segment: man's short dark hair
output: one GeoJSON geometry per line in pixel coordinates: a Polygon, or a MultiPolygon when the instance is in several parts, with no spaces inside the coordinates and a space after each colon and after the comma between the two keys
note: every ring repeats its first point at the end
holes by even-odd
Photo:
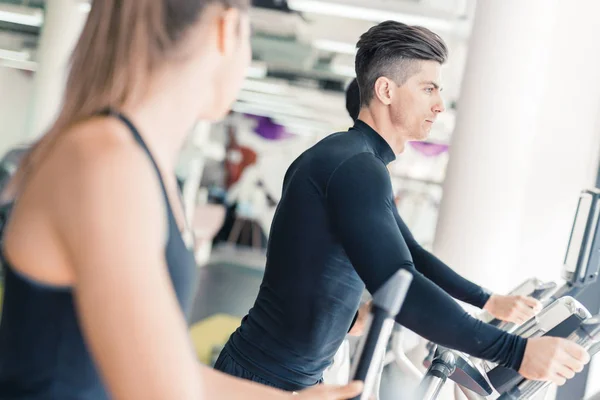
{"type": "Polygon", "coordinates": [[[376,80],[383,76],[393,80],[396,84],[401,85],[409,78],[418,72],[418,60],[438,61],[441,65],[447,60],[448,51],[445,43],[437,34],[425,28],[417,26],[411,26],[395,21],[385,21],[371,28],[361,36],[357,44],[357,54],[355,60],[355,70],[360,91],[361,105],[368,105],[374,96],[374,88],[376,80]]]}
{"type": "Polygon", "coordinates": [[[361,106],[360,97],[360,92],[358,84],[355,77],[348,86],[346,90],[346,108],[349,114],[353,121],[357,121],[361,106]]]}

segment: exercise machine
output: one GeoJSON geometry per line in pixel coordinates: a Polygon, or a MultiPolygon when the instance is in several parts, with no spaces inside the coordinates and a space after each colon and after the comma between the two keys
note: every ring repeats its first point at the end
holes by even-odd
{"type": "Polygon", "coordinates": [[[542,282],[535,278],[527,280],[514,290],[515,294],[527,295],[536,298],[546,305],[563,296],[570,296],[577,299],[586,288],[597,280],[600,268],[600,189],[586,189],[581,192],[563,264],[562,277],[565,283],[560,287],[554,282],[542,282]]]}
{"type": "MultiPolygon", "coordinates": [[[[586,348],[596,350],[595,344],[600,340],[599,318],[591,315],[587,309],[575,299],[586,287],[597,280],[600,262],[600,191],[593,189],[581,192],[561,275],[566,282],[559,288],[555,282],[544,283],[536,279],[529,279],[517,287],[511,294],[531,295],[541,301],[545,307],[540,313],[519,327],[496,320],[487,321],[503,329],[526,338],[532,338],[546,335],[567,338],[582,344],[586,348]]],[[[485,361],[475,360],[463,353],[434,345],[424,364],[429,368],[420,384],[415,398],[428,400],[436,398],[445,382],[449,379],[457,383],[465,392],[470,399],[487,397],[494,393],[502,395],[504,399],[527,399],[545,389],[548,385],[527,381],[515,371],[485,361]]]]}
{"type": "MultiPolygon", "coordinates": [[[[583,320],[578,328],[566,338],[580,345],[586,349],[592,358],[600,349],[600,315],[583,320]]],[[[549,382],[534,381],[522,379],[518,383],[513,384],[512,388],[500,396],[498,400],[523,400],[528,399],[540,392],[549,386],[549,382]]]]}
{"type": "MultiPolygon", "coordinates": [[[[531,278],[526,280],[509,293],[509,295],[520,295],[532,297],[540,301],[545,306],[562,297],[569,296],[577,299],[586,288],[597,280],[600,267],[600,251],[593,251],[600,248],[600,189],[586,189],[581,192],[563,264],[562,277],[565,281],[560,288],[556,282],[544,282],[536,278],[531,278]]],[[[495,319],[484,312],[479,318],[501,329],[512,332],[518,327],[514,324],[495,319]]]]}
{"type": "Polygon", "coordinates": [[[597,280],[600,266],[600,189],[589,189],[582,192],[580,196],[575,219],[572,229],[564,262],[563,277],[565,284],[554,293],[548,301],[565,296],[578,297],[589,285],[597,280]]]}
{"type": "Polygon", "coordinates": [[[358,345],[354,361],[351,366],[351,374],[352,380],[359,380],[364,382],[364,389],[362,394],[352,400],[366,400],[372,395],[375,382],[380,369],[391,333],[395,323],[395,317],[399,313],[412,279],[412,275],[404,269],[400,269],[380,288],[373,295],[372,307],[366,325],[367,332],[361,339],[358,345]]]}
{"type": "MultiPolygon", "coordinates": [[[[513,295],[530,296],[540,300],[545,307],[543,312],[520,327],[516,325],[497,320],[485,313],[478,316],[482,320],[492,324],[503,330],[524,335],[541,335],[560,325],[567,333],[584,320],[592,316],[575,299],[587,286],[596,281],[600,264],[600,191],[592,189],[581,192],[564,262],[562,277],[565,281],[560,288],[557,282],[544,282],[536,278],[528,279],[509,293],[513,295]],[[561,324],[570,317],[570,323],[561,324]],[[537,328],[537,333],[532,331],[537,328]]],[[[428,344],[429,352],[423,365],[428,368],[426,376],[406,355],[402,345],[403,328],[396,324],[389,339],[387,351],[383,361],[385,365],[394,363],[407,378],[415,382],[421,381],[419,388],[419,399],[436,398],[445,382],[449,379],[456,382],[468,397],[498,395],[496,388],[488,378],[487,374],[502,376],[502,368],[473,358],[465,354],[441,347],[432,343],[428,344]],[[496,368],[496,372],[490,372],[496,368]]],[[[369,377],[371,386],[366,388],[365,393],[371,393],[373,377],[369,377]]],[[[380,359],[371,355],[371,359],[376,360],[380,359]]],[[[353,376],[357,372],[354,365],[353,376]]],[[[385,338],[385,334],[380,337],[385,338]]]]}
{"type": "MultiPolygon", "coordinates": [[[[429,368],[418,389],[415,399],[432,400],[438,396],[442,386],[449,379],[478,396],[466,394],[470,399],[483,398],[491,395],[495,392],[503,393],[520,383],[523,379],[516,371],[485,361],[475,362],[465,353],[437,346],[433,356],[425,360],[425,364],[429,364],[429,368]]],[[[544,309],[536,316],[513,333],[526,338],[533,338],[547,335],[557,337],[569,337],[575,332],[587,321],[593,320],[588,310],[576,300],[571,297],[564,297],[557,300],[544,309]]]]}

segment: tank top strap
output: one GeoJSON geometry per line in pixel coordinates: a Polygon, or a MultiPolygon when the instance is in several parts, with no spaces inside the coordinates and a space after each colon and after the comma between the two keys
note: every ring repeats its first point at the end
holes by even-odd
{"type": "MultiPolygon", "coordinates": [[[[105,110],[105,115],[110,115],[120,120],[130,131],[134,139],[140,146],[148,156],[154,168],[159,180],[165,201],[167,206],[169,219],[177,226],[176,220],[173,211],[163,177],[156,161],[149,148],[136,127],[128,117],[122,113],[114,110],[105,110]]],[[[185,231],[181,232],[184,236],[189,235],[190,229],[186,218],[184,214],[184,226],[181,228],[185,231]]],[[[178,190],[178,198],[183,207],[183,203],[181,195],[178,190]]],[[[189,241],[184,239],[187,243],[189,241]]]]}
{"type": "Polygon", "coordinates": [[[109,114],[117,118],[126,125],[126,126],[130,131],[135,141],[137,142],[147,155],[151,162],[158,176],[163,194],[168,200],[167,190],[160,170],[150,150],[138,130],[130,119],[123,114],[119,112],[113,111],[109,111],[109,114]]]}

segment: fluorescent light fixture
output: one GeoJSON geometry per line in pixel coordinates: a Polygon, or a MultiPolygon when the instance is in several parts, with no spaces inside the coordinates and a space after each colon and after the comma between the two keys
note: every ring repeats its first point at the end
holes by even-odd
{"type": "Polygon", "coordinates": [[[283,95],[286,93],[287,89],[285,85],[269,82],[257,80],[250,79],[246,79],[241,87],[245,90],[256,92],[278,95],[283,95]]]}
{"type": "Polygon", "coordinates": [[[0,58],[0,66],[10,68],[29,71],[36,71],[37,69],[37,63],[36,63],[32,61],[20,61],[8,60],[0,58]]]}
{"type": "Polygon", "coordinates": [[[288,5],[290,9],[301,12],[312,13],[368,21],[377,23],[387,20],[396,20],[411,25],[419,25],[427,27],[433,30],[443,30],[448,31],[454,29],[456,24],[454,21],[417,15],[402,13],[347,4],[337,3],[319,0],[288,0],[288,5]]]}
{"type": "Polygon", "coordinates": [[[3,49],[0,49],[0,66],[11,68],[31,71],[35,71],[37,68],[37,63],[30,60],[31,56],[29,52],[23,51],[15,51],[3,49]]]}
{"type": "Polygon", "coordinates": [[[13,61],[20,62],[29,61],[31,57],[30,53],[25,51],[14,51],[10,50],[0,49],[0,59],[8,61],[13,61]]]}
{"type": "Polygon", "coordinates": [[[318,39],[313,41],[313,47],[320,50],[338,53],[353,55],[356,53],[356,48],[353,44],[336,41],[322,39],[318,39]]]}
{"type": "Polygon", "coordinates": [[[43,22],[43,15],[42,10],[26,7],[7,5],[2,5],[0,8],[0,21],[22,25],[37,27],[41,26],[43,22]]]}
{"type": "Polygon", "coordinates": [[[354,67],[345,65],[338,65],[334,64],[330,66],[330,68],[331,72],[335,73],[335,74],[351,78],[353,78],[356,76],[354,67]]]}
{"type": "Polygon", "coordinates": [[[291,104],[289,97],[283,102],[281,96],[278,96],[259,92],[255,92],[244,90],[242,90],[238,95],[237,99],[245,102],[269,105],[273,105],[277,106],[283,104],[291,104]]]}
{"type": "Polygon", "coordinates": [[[253,62],[248,68],[246,72],[246,77],[251,78],[262,79],[266,77],[267,75],[267,67],[265,64],[261,63],[253,62]]]}
{"type": "Polygon", "coordinates": [[[305,110],[307,112],[321,112],[332,108],[335,110],[336,108],[331,106],[327,99],[317,95],[318,94],[309,95],[283,96],[243,90],[238,95],[237,100],[248,103],[275,107],[278,109],[305,110]]]}
{"type": "Polygon", "coordinates": [[[293,115],[302,115],[310,111],[300,106],[295,104],[278,101],[275,99],[268,100],[266,99],[254,99],[250,96],[245,96],[241,92],[237,99],[242,101],[249,105],[262,108],[266,110],[272,110],[275,112],[280,112],[293,115]]]}

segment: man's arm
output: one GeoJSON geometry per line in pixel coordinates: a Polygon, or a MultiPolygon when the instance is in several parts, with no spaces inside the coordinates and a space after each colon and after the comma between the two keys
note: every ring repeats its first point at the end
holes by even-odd
{"type": "Polygon", "coordinates": [[[464,302],[485,310],[495,317],[501,320],[521,324],[541,311],[542,305],[539,301],[527,296],[507,296],[492,294],[481,287],[462,277],[436,257],[418,244],[412,235],[409,229],[399,215],[395,206],[392,210],[401,233],[410,251],[416,269],[453,297],[464,302]]]}
{"type": "Polygon", "coordinates": [[[413,279],[401,312],[396,318],[399,323],[420,335],[439,344],[465,352],[477,357],[490,360],[517,370],[522,360],[526,343],[525,339],[504,332],[471,317],[446,293],[416,270],[408,247],[395,220],[393,211],[395,206],[391,197],[391,184],[385,165],[371,153],[364,153],[355,156],[340,165],[330,178],[326,191],[326,197],[333,227],[354,267],[369,291],[373,293],[400,268],[404,268],[413,274],[413,279]]]}
{"type": "Polygon", "coordinates": [[[394,206],[392,210],[395,220],[408,247],[414,263],[415,268],[426,277],[437,285],[453,297],[464,302],[482,309],[489,299],[491,295],[487,290],[464,278],[432,254],[418,244],[407,226],[401,218],[396,208],[394,206]]]}

